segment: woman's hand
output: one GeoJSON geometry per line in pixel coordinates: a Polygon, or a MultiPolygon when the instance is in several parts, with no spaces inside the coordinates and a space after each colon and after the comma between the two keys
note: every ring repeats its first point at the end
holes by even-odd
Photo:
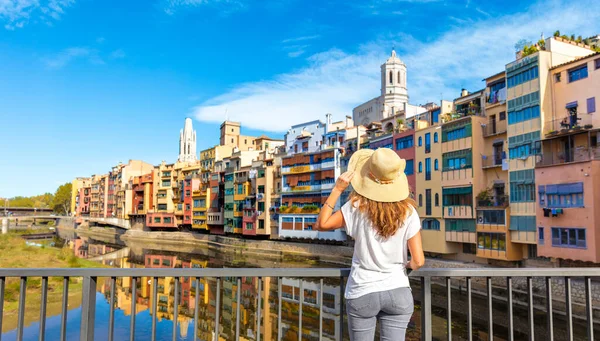
{"type": "Polygon", "coordinates": [[[354,175],[354,171],[348,171],[343,173],[338,177],[334,189],[340,192],[343,192],[349,185],[354,175]]]}

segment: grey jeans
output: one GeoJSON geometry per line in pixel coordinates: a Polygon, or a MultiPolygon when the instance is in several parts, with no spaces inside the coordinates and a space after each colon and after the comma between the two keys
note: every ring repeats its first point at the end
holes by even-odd
{"type": "Polygon", "coordinates": [[[347,300],[346,305],[348,317],[349,331],[351,341],[370,341],[374,340],[376,325],[378,319],[380,323],[380,340],[391,341],[404,341],[406,330],[414,309],[414,303],[411,289],[406,287],[385,291],[367,294],[357,298],[347,300]]]}

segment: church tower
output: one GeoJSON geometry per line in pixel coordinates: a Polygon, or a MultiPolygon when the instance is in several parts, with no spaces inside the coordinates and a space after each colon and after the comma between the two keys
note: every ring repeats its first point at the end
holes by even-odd
{"type": "Polygon", "coordinates": [[[192,124],[192,119],[186,117],[184,127],[180,132],[180,136],[179,145],[180,143],[179,151],[179,155],[178,162],[192,162],[197,160],[196,151],[196,133],[193,129],[192,124]]]}
{"type": "Polygon", "coordinates": [[[381,94],[388,109],[390,109],[387,116],[392,116],[397,110],[404,110],[407,103],[408,103],[407,78],[407,71],[406,66],[397,56],[395,50],[392,50],[391,55],[385,63],[381,65],[381,94]]]}

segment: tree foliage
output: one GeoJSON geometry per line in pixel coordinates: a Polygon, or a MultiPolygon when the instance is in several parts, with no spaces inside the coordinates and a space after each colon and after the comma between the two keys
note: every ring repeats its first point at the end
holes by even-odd
{"type": "Polygon", "coordinates": [[[53,201],[53,195],[50,193],[46,193],[44,194],[30,197],[18,196],[11,198],[4,199],[0,199],[0,205],[4,206],[6,203],[8,207],[19,207],[42,208],[51,208],[53,201]]]}
{"type": "Polygon", "coordinates": [[[59,186],[54,195],[54,198],[52,204],[53,209],[56,213],[61,214],[68,215],[70,211],[71,203],[72,188],[72,184],[70,182],[59,186]]]}

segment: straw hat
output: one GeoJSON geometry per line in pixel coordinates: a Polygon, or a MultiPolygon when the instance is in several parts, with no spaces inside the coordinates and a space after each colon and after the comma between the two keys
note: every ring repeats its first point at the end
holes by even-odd
{"type": "Polygon", "coordinates": [[[380,148],[374,151],[370,149],[362,149],[354,153],[349,161],[348,170],[354,170],[354,175],[351,181],[352,188],[359,194],[369,199],[380,202],[395,202],[403,200],[409,197],[409,187],[407,178],[404,172],[406,164],[406,160],[402,159],[392,150],[388,148],[380,148]]]}

